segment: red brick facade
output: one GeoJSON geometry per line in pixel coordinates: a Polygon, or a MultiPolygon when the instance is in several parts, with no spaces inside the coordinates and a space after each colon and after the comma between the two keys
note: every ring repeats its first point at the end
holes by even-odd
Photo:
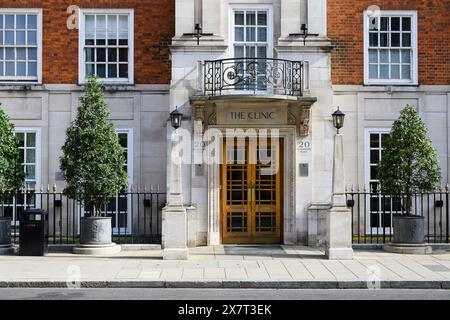
{"type": "Polygon", "coordinates": [[[136,84],[169,84],[171,72],[169,45],[175,31],[175,0],[60,0],[0,0],[0,8],[43,8],[43,83],[52,84],[71,84],[78,83],[78,30],[68,30],[67,25],[68,14],[66,9],[73,4],[83,8],[134,8],[134,78],[136,84]]]}
{"type": "Polygon", "coordinates": [[[328,23],[327,21],[328,34],[335,47],[332,54],[332,78],[333,84],[361,85],[364,81],[363,28],[363,11],[371,5],[377,5],[383,10],[418,10],[418,62],[419,84],[426,85],[450,85],[450,4],[450,0],[413,0],[403,1],[381,0],[327,0],[327,7],[328,23]]]}

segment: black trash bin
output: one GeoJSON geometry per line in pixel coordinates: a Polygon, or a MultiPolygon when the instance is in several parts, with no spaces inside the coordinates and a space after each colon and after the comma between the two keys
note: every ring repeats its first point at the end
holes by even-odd
{"type": "Polygon", "coordinates": [[[20,218],[19,249],[19,256],[45,256],[48,252],[48,242],[47,237],[48,219],[48,215],[45,210],[37,209],[29,209],[22,213],[20,218]]]}

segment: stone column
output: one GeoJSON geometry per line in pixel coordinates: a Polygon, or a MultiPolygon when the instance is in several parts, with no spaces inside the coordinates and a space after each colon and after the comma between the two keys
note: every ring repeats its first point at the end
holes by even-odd
{"type": "Polygon", "coordinates": [[[222,4],[221,5],[222,0],[202,0],[202,28],[204,33],[212,33],[216,36],[220,35],[222,31],[221,28],[222,12],[221,8],[222,4]]]}
{"type": "Polygon", "coordinates": [[[183,205],[182,188],[181,168],[180,141],[180,137],[177,130],[174,130],[172,138],[172,149],[170,160],[171,161],[170,166],[171,172],[169,188],[168,201],[167,206],[163,209],[162,216],[162,236],[163,258],[167,260],[185,260],[188,258],[187,237],[187,214],[186,209],[183,205]]]}
{"type": "Polygon", "coordinates": [[[328,212],[327,221],[327,242],[326,255],[329,260],[349,260],[353,259],[352,238],[351,230],[352,222],[351,212],[346,205],[345,186],[344,158],[343,139],[341,134],[336,134],[334,140],[334,152],[333,175],[333,188],[332,205],[328,212]]]}
{"type": "Polygon", "coordinates": [[[176,0],[175,6],[176,20],[175,26],[176,30],[176,36],[181,36],[185,33],[193,33],[195,25],[195,0],[176,0]]]}
{"type": "Polygon", "coordinates": [[[301,24],[300,20],[301,16],[301,0],[281,0],[281,37],[286,37],[290,35],[288,34],[295,33],[300,33],[301,24]]]}

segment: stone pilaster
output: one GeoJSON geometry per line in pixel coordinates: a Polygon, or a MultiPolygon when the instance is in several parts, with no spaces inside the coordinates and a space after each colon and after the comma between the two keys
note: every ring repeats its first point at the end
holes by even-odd
{"type": "Polygon", "coordinates": [[[329,260],[348,260],[353,259],[352,238],[352,233],[351,229],[352,223],[351,211],[346,207],[345,188],[344,153],[343,144],[343,138],[341,134],[336,134],[334,141],[333,183],[333,188],[332,205],[328,212],[327,221],[327,242],[326,255],[329,260]]]}
{"type": "Polygon", "coordinates": [[[167,206],[163,209],[162,216],[162,236],[163,258],[167,260],[185,260],[188,258],[187,237],[187,214],[186,209],[183,205],[181,171],[180,137],[176,129],[172,138],[172,151],[170,159],[171,172],[169,188],[168,202],[167,206]]]}

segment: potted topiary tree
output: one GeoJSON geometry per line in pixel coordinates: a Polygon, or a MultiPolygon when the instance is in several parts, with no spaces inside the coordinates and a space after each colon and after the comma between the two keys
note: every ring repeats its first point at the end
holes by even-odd
{"type": "Polygon", "coordinates": [[[394,123],[386,144],[379,167],[378,175],[382,193],[400,196],[402,203],[403,214],[393,216],[393,225],[394,239],[393,244],[386,247],[388,251],[407,252],[406,248],[411,247],[410,253],[420,252],[416,247],[423,247],[425,242],[424,229],[424,217],[415,212],[412,205],[413,195],[418,192],[433,192],[439,188],[440,176],[440,169],[435,150],[430,139],[425,125],[414,107],[407,105],[400,113],[400,117],[394,123]]]}
{"type": "Polygon", "coordinates": [[[12,198],[17,191],[23,187],[25,176],[24,170],[20,158],[19,141],[14,132],[14,125],[10,122],[8,117],[1,107],[0,103],[0,254],[8,254],[13,252],[11,241],[11,217],[5,217],[4,207],[4,203],[12,198]]]}
{"type": "Polygon", "coordinates": [[[84,95],[80,100],[77,117],[68,129],[66,135],[66,142],[62,148],[61,169],[67,183],[64,193],[71,198],[79,201],[83,204],[85,212],[84,216],[81,220],[80,245],[74,248],[74,253],[87,254],[95,254],[114,253],[120,251],[120,247],[112,243],[112,234],[111,217],[102,216],[102,207],[108,202],[108,198],[115,195],[127,186],[127,174],[123,166],[125,162],[123,151],[119,143],[113,126],[109,119],[109,113],[104,98],[102,84],[94,77],[90,77],[85,87],[84,95]]]}

